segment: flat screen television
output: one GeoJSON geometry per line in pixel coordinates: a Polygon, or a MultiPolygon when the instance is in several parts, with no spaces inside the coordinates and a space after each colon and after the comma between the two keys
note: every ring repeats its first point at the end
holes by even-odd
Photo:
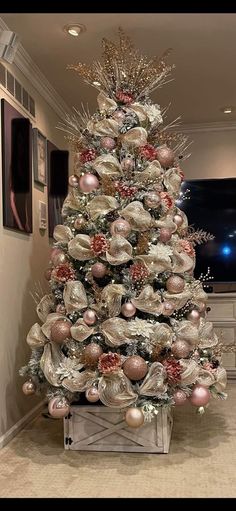
{"type": "Polygon", "coordinates": [[[214,235],[215,239],[196,247],[196,266],[194,275],[197,279],[201,273],[206,274],[208,267],[213,278],[213,283],[229,283],[236,282],[236,178],[227,178],[223,179],[209,179],[185,181],[182,185],[181,191],[184,193],[189,190],[188,196],[189,200],[184,199],[177,202],[178,207],[185,212],[188,218],[189,225],[193,225],[195,229],[202,229],[214,235]]]}

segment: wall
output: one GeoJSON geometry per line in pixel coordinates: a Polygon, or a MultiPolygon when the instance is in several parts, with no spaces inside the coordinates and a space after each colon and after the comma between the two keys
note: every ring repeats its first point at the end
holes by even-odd
{"type": "MultiPolygon", "coordinates": [[[[35,284],[40,282],[44,290],[47,291],[47,284],[43,276],[44,271],[48,264],[49,254],[49,240],[47,231],[39,231],[38,220],[38,200],[47,201],[47,189],[33,183],[33,235],[27,235],[4,228],[2,218],[2,206],[0,210],[0,280],[1,284],[0,305],[0,413],[1,420],[0,425],[0,445],[1,443],[1,436],[6,434],[17,423],[39,403],[39,398],[24,396],[21,389],[24,380],[18,375],[19,368],[28,361],[30,351],[26,343],[26,336],[32,324],[38,320],[35,310],[35,304],[29,292],[35,292],[35,284]]],[[[67,149],[63,133],[55,128],[58,123],[59,118],[54,111],[17,68],[14,64],[8,68],[36,101],[36,123],[33,123],[33,127],[38,127],[46,137],[61,149],[67,149]]],[[[26,116],[24,111],[0,87],[0,97],[5,99],[26,116]]],[[[2,198],[2,179],[0,175],[0,197],[2,198]]]]}

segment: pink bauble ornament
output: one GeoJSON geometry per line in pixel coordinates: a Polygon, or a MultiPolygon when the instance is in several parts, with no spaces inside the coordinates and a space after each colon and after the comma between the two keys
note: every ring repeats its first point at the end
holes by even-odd
{"type": "Polygon", "coordinates": [[[167,279],[166,284],[167,291],[173,294],[177,294],[182,292],[183,291],[185,286],[185,282],[184,279],[183,279],[177,275],[173,275],[167,279]]]}
{"type": "Polygon", "coordinates": [[[128,318],[134,316],[136,312],[136,308],[131,302],[127,302],[123,304],[121,308],[122,315],[128,318]]]}
{"type": "Polygon", "coordinates": [[[183,218],[180,214],[176,214],[173,219],[174,223],[179,227],[183,224],[183,218]]]}
{"type": "Polygon", "coordinates": [[[61,249],[55,247],[56,248],[54,248],[51,250],[50,259],[53,263],[54,256],[55,257],[59,254],[63,253],[61,249]]]}
{"type": "Polygon", "coordinates": [[[209,389],[203,386],[204,385],[197,384],[193,389],[192,393],[189,399],[192,405],[198,407],[204,406],[209,402],[211,395],[209,389]]]}
{"type": "Polygon", "coordinates": [[[102,263],[98,262],[94,264],[93,264],[91,268],[92,275],[96,278],[102,278],[106,275],[107,269],[105,265],[102,263]]]}
{"type": "Polygon", "coordinates": [[[97,319],[95,311],[91,310],[92,309],[87,309],[83,314],[83,318],[84,322],[88,325],[93,325],[95,323],[97,319]]]}
{"type": "Polygon", "coordinates": [[[144,200],[145,206],[149,207],[150,208],[155,209],[159,207],[161,202],[161,198],[159,194],[157,192],[153,191],[154,192],[149,192],[145,194],[144,200]]]}
{"type": "Polygon", "coordinates": [[[50,281],[51,277],[52,270],[53,269],[49,268],[45,270],[44,275],[46,280],[49,281],[50,281]]]}
{"type": "Polygon", "coordinates": [[[55,342],[59,344],[64,343],[70,336],[70,334],[71,322],[64,320],[59,319],[52,325],[51,330],[51,341],[55,342]]]}
{"type": "Polygon", "coordinates": [[[123,367],[124,374],[131,380],[141,380],[147,374],[148,368],[147,364],[143,358],[139,356],[135,355],[131,356],[124,362],[123,367]]]}
{"type": "Polygon", "coordinates": [[[61,304],[58,304],[56,308],[56,312],[60,314],[65,315],[66,311],[65,306],[61,304]]]}
{"type": "Polygon", "coordinates": [[[98,188],[99,186],[99,182],[96,176],[90,173],[87,173],[80,177],[79,184],[81,191],[85,193],[89,193],[98,188]]]}
{"type": "Polygon", "coordinates": [[[97,388],[93,386],[87,389],[85,394],[86,398],[89,402],[97,402],[99,399],[99,393],[97,388]]]}
{"type": "Polygon", "coordinates": [[[161,166],[165,168],[170,167],[173,165],[174,161],[174,153],[171,149],[166,146],[162,146],[162,147],[157,148],[157,159],[161,165],[161,166]]]}
{"type": "Polygon", "coordinates": [[[141,426],[144,422],[144,415],[141,409],[137,408],[133,407],[135,408],[130,408],[126,411],[125,416],[125,420],[128,426],[133,428],[137,428],[141,426]]]}
{"type": "Polygon", "coordinates": [[[79,184],[79,181],[77,176],[75,175],[71,175],[69,178],[69,185],[74,188],[77,188],[79,184]]]}
{"type": "Polygon", "coordinates": [[[114,149],[114,148],[116,145],[116,143],[114,139],[110,137],[103,137],[101,140],[101,146],[105,149],[110,150],[114,149]]]}
{"type": "Polygon", "coordinates": [[[188,399],[186,395],[183,390],[179,389],[174,392],[173,397],[175,404],[175,405],[180,406],[185,405],[188,399]]]}
{"type": "Polygon", "coordinates": [[[134,168],[134,164],[135,166],[134,160],[131,158],[128,157],[124,158],[121,162],[121,164],[122,170],[127,171],[132,171],[134,168]]]}
{"type": "Polygon", "coordinates": [[[90,344],[86,346],[83,353],[85,362],[88,365],[92,366],[96,365],[98,361],[100,356],[103,354],[103,350],[102,349],[98,344],[94,343],[90,343],[90,344]]]}
{"type": "Polygon", "coordinates": [[[22,390],[25,395],[31,395],[35,394],[36,389],[35,384],[31,381],[27,381],[23,384],[22,389],[22,390]]]}
{"type": "Polygon", "coordinates": [[[159,234],[159,239],[162,243],[166,243],[167,242],[171,239],[172,235],[171,231],[169,229],[165,228],[161,228],[159,234]]]}
{"type": "Polygon", "coordinates": [[[171,303],[167,301],[166,301],[164,302],[163,303],[163,309],[162,314],[165,316],[169,316],[174,312],[175,308],[175,306],[171,303]]]}
{"type": "Polygon", "coordinates": [[[110,227],[110,231],[113,236],[119,235],[122,236],[126,238],[129,234],[131,230],[131,226],[130,226],[129,222],[122,218],[119,218],[113,222],[110,227]]]}
{"type": "Polygon", "coordinates": [[[113,113],[112,117],[120,124],[122,124],[125,118],[125,113],[121,110],[117,110],[113,113]]]}
{"type": "Polygon", "coordinates": [[[76,219],[74,223],[74,226],[76,230],[81,230],[84,226],[86,223],[86,219],[81,215],[79,215],[76,219]]]}
{"type": "Polygon", "coordinates": [[[192,310],[192,311],[187,314],[187,319],[192,322],[195,323],[197,323],[199,321],[200,317],[200,313],[195,309],[192,310]]]}
{"type": "Polygon", "coordinates": [[[70,407],[68,401],[63,397],[55,397],[51,399],[50,400],[48,404],[48,410],[50,415],[55,418],[62,418],[68,415],[70,410],[70,407]]]}
{"type": "Polygon", "coordinates": [[[187,341],[183,340],[178,340],[172,344],[171,350],[174,357],[178,359],[183,358],[187,358],[189,355],[190,351],[190,347],[187,341]]]}
{"type": "Polygon", "coordinates": [[[61,252],[57,254],[54,256],[52,261],[54,266],[57,267],[59,265],[61,265],[67,262],[68,260],[68,258],[66,254],[62,251],[61,252]]]}

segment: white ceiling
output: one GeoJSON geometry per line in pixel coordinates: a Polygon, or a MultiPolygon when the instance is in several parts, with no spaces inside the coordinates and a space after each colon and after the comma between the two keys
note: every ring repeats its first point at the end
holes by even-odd
{"type": "Polygon", "coordinates": [[[158,55],[168,48],[174,48],[169,61],[177,66],[173,73],[174,81],[157,90],[151,97],[163,107],[171,103],[168,118],[172,119],[180,115],[184,123],[236,121],[236,112],[227,116],[219,110],[224,105],[236,105],[236,14],[181,14],[160,14],[156,13],[122,14],[107,13],[87,14],[83,13],[65,14],[6,14],[0,14],[9,28],[20,35],[22,44],[49,81],[69,106],[80,107],[81,102],[88,103],[91,111],[96,108],[96,90],[87,85],[72,71],[66,70],[67,64],[79,61],[90,63],[101,56],[101,48],[100,44],[102,37],[115,38],[117,29],[120,25],[130,35],[136,47],[149,56],[158,55]],[[83,23],[87,30],[79,37],[71,37],[63,31],[64,25],[70,23],[83,23]]]}

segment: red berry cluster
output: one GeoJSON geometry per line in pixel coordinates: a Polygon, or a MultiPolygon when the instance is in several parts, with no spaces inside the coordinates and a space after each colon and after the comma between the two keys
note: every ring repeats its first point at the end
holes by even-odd
{"type": "Polygon", "coordinates": [[[174,202],[172,198],[171,198],[167,192],[160,192],[160,196],[162,201],[169,210],[172,206],[173,206],[174,202]]]}
{"type": "Polygon", "coordinates": [[[128,104],[132,102],[134,98],[132,94],[128,92],[124,92],[121,90],[119,90],[116,92],[116,96],[117,100],[125,104],[128,104]]]}
{"type": "Polygon", "coordinates": [[[171,384],[175,384],[181,381],[181,377],[182,369],[179,362],[175,360],[169,359],[165,360],[162,363],[166,370],[168,382],[171,384]]]}
{"type": "Polygon", "coordinates": [[[91,148],[85,150],[80,153],[80,160],[82,164],[84,164],[91,161],[95,159],[96,155],[96,153],[95,149],[91,148]]]}
{"type": "Polygon", "coordinates": [[[115,184],[115,188],[120,195],[120,196],[124,198],[129,197],[130,197],[134,196],[137,191],[137,188],[135,187],[131,187],[120,182],[116,182],[115,184]]]}
{"type": "Polygon", "coordinates": [[[141,263],[136,263],[130,266],[129,270],[131,278],[134,282],[138,282],[145,281],[149,274],[149,270],[147,268],[144,264],[140,262],[141,263]]]}
{"type": "Polygon", "coordinates": [[[51,279],[60,282],[66,282],[70,280],[75,280],[76,278],[76,273],[75,271],[70,263],[66,263],[59,265],[55,268],[52,271],[51,275],[51,279]]]}
{"type": "Polygon", "coordinates": [[[91,248],[91,249],[94,253],[94,254],[98,256],[106,252],[106,249],[107,251],[109,247],[109,243],[104,234],[96,234],[91,240],[90,244],[91,248]]]}
{"type": "Polygon", "coordinates": [[[107,374],[119,370],[121,366],[121,359],[120,355],[116,353],[108,352],[107,354],[103,354],[99,357],[98,368],[102,373],[107,374]]]}
{"type": "Polygon", "coordinates": [[[139,153],[141,157],[151,161],[155,160],[157,157],[158,152],[157,151],[155,147],[150,144],[147,144],[143,146],[140,146],[139,151],[139,153]]]}

